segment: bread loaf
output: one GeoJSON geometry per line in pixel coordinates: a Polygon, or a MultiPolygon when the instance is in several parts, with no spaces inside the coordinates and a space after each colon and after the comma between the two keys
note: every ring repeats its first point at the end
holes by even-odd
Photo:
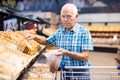
{"type": "Polygon", "coordinates": [[[0,40],[0,45],[7,47],[11,49],[18,50],[26,54],[33,55],[40,50],[41,46],[40,48],[40,44],[33,40],[27,41],[25,38],[26,34],[30,33],[34,34],[36,34],[32,32],[34,31],[23,30],[25,31],[17,31],[15,32],[10,30],[8,31],[1,31],[0,34],[1,35],[0,40]]]}

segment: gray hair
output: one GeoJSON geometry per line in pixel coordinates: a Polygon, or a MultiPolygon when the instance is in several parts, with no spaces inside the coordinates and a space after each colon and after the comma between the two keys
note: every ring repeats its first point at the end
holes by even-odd
{"type": "Polygon", "coordinates": [[[65,4],[62,8],[61,11],[61,13],[64,8],[68,8],[72,9],[74,14],[77,15],[78,13],[78,11],[76,5],[75,5],[71,3],[69,3],[65,4]]]}

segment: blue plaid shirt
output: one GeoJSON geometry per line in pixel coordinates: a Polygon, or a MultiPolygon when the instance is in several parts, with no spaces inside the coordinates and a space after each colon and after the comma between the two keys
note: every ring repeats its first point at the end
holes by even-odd
{"type": "MultiPolygon", "coordinates": [[[[63,26],[60,28],[52,35],[48,38],[47,37],[47,41],[51,44],[56,45],[58,49],[62,48],[68,50],[68,51],[77,52],[79,53],[83,51],[84,50],[93,50],[93,44],[92,39],[90,33],[87,29],[80,25],[76,23],[75,27],[68,32],[68,30],[67,32],[64,26],[63,26]]],[[[90,65],[89,61],[83,62],[84,61],[79,61],[75,59],[65,55],[63,55],[62,58],[61,65],[60,65],[62,68],[62,65],[67,66],[90,66],[90,65]]]]}

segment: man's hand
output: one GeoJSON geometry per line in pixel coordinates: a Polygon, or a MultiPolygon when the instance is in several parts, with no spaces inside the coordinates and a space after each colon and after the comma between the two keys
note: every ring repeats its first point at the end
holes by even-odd
{"type": "Polygon", "coordinates": [[[35,38],[35,35],[29,34],[28,34],[24,37],[28,40],[31,40],[35,38]]]}
{"type": "Polygon", "coordinates": [[[61,56],[69,51],[65,50],[66,49],[59,49],[57,53],[54,55],[59,56],[61,56]]]}

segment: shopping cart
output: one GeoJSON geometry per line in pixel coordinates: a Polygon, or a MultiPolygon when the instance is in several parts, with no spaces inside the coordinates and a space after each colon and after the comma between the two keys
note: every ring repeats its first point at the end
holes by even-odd
{"type": "Polygon", "coordinates": [[[61,71],[61,79],[64,80],[120,80],[120,66],[65,66],[61,71]],[[87,71],[84,71],[85,70],[87,71]]]}

